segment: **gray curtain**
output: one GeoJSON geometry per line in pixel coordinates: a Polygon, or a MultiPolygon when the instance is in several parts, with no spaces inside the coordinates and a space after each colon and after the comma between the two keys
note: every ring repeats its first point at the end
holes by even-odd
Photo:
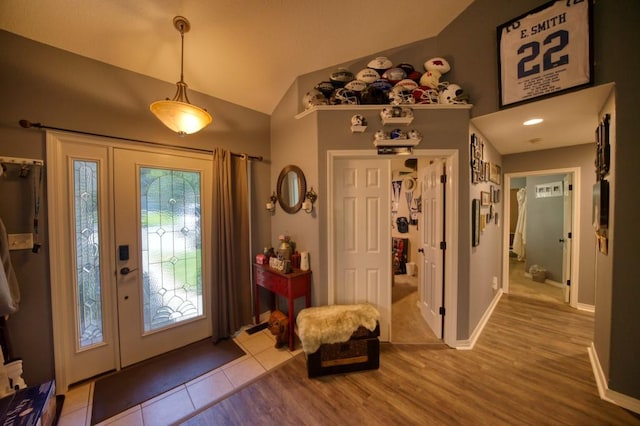
{"type": "Polygon", "coordinates": [[[234,157],[230,151],[217,148],[213,152],[214,162],[213,184],[212,267],[212,336],[214,341],[229,337],[244,325],[251,323],[252,308],[251,303],[250,255],[249,234],[249,196],[247,176],[248,161],[246,157],[234,157]]]}

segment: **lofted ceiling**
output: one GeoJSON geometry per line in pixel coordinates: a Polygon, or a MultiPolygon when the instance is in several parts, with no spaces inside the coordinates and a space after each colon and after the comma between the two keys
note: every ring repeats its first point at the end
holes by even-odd
{"type": "MultiPolygon", "coordinates": [[[[0,7],[0,28],[27,38],[128,70],[172,83],[178,81],[180,74],[180,35],[173,25],[173,16],[183,15],[191,22],[191,30],[185,34],[184,78],[190,89],[270,115],[297,76],[417,41],[434,37],[471,4],[474,0],[406,0],[391,7],[388,0],[56,0],[2,0],[0,7]],[[407,16],[429,16],[429,25],[412,25],[407,20],[407,16]]],[[[599,111],[610,92],[610,87],[598,87],[516,107],[473,119],[473,123],[502,155],[593,142],[599,111]],[[520,123],[531,116],[546,118],[543,124],[525,129],[520,123]]]]}
{"type": "Polygon", "coordinates": [[[171,83],[178,81],[180,73],[180,35],[173,25],[173,16],[186,16],[192,28],[185,36],[184,78],[188,88],[270,115],[297,76],[410,43],[435,36],[474,0],[411,0],[395,3],[392,8],[388,0],[86,0],[2,0],[0,7],[0,28],[36,41],[171,83]],[[406,18],[410,16],[429,16],[429,25],[413,25],[406,18]]]}

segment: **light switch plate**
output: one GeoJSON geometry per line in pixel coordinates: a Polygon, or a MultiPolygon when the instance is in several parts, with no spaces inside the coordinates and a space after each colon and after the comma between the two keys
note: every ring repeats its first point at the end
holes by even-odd
{"type": "Polygon", "coordinates": [[[16,250],[29,249],[29,250],[33,248],[33,233],[24,233],[22,234],[8,234],[7,238],[9,247],[9,250],[16,250]]]}

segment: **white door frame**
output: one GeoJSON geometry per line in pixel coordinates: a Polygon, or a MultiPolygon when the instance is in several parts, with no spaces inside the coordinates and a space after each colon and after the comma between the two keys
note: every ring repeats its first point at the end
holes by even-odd
{"type": "MultiPolygon", "coordinates": [[[[573,174],[573,188],[571,192],[573,209],[572,225],[573,229],[572,231],[571,270],[570,274],[571,278],[571,288],[569,305],[574,308],[578,309],[579,273],[579,260],[580,232],[577,231],[580,229],[580,190],[579,186],[580,178],[580,168],[561,168],[557,169],[541,170],[519,172],[505,173],[503,177],[503,193],[504,205],[503,218],[510,218],[510,203],[507,202],[511,187],[510,182],[511,178],[533,176],[567,174],[573,174]]],[[[510,238],[509,226],[503,226],[503,256],[502,279],[502,289],[504,293],[509,293],[509,236],[510,238]]]]}
{"type": "MultiPolygon", "coordinates": [[[[458,201],[459,185],[459,155],[458,150],[444,149],[416,149],[410,157],[446,157],[447,179],[446,185],[447,195],[447,201],[445,215],[446,224],[445,239],[447,243],[447,248],[445,252],[445,279],[444,288],[446,310],[443,342],[453,348],[457,347],[457,307],[458,271],[457,267],[458,251],[458,227],[459,205],[458,201]]],[[[325,212],[327,216],[327,251],[328,255],[327,276],[328,280],[327,287],[329,304],[335,304],[335,258],[336,254],[334,249],[335,239],[334,235],[335,227],[334,218],[332,214],[334,201],[333,186],[334,160],[347,157],[355,159],[381,159],[376,150],[327,150],[327,206],[325,212]]],[[[389,259],[391,259],[390,244],[389,245],[389,259]]],[[[388,307],[390,313],[392,306],[388,307]]]]}
{"type": "MultiPolygon", "coordinates": [[[[107,169],[113,166],[113,148],[136,149],[147,152],[175,155],[176,151],[183,151],[191,155],[199,155],[204,158],[205,154],[187,148],[150,146],[109,138],[54,131],[47,131],[47,153],[46,151],[49,222],[49,252],[53,334],[54,363],[57,392],[64,393],[75,380],[70,376],[69,369],[73,361],[69,348],[74,347],[74,337],[70,331],[76,326],[70,323],[70,316],[67,312],[75,312],[74,296],[67,291],[69,279],[74,276],[69,265],[69,251],[65,241],[69,238],[62,238],[68,231],[64,222],[70,220],[72,213],[68,204],[60,198],[50,194],[66,194],[69,190],[58,177],[68,165],[63,155],[58,141],[71,142],[85,146],[108,147],[108,164],[102,164],[107,169]]],[[[110,225],[104,227],[101,243],[105,254],[102,269],[102,278],[106,284],[103,289],[103,314],[105,330],[105,343],[96,346],[107,346],[112,353],[113,360],[109,367],[116,370],[121,368],[118,328],[117,301],[115,247],[115,229],[110,225]]],[[[112,224],[114,220],[113,206],[107,207],[108,203],[102,198],[102,220],[112,224]]],[[[113,183],[106,183],[109,198],[113,198],[113,183]]],[[[203,234],[203,246],[210,246],[210,241],[203,234]]],[[[205,316],[210,318],[210,308],[205,308],[205,316]]],[[[211,326],[209,321],[209,336],[211,326]]]]}

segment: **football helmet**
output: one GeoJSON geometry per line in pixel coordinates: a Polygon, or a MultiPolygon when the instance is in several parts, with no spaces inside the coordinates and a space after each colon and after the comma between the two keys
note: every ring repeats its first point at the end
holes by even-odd
{"type": "Polygon", "coordinates": [[[456,84],[449,84],[444,90],[439,93],[439,98],[440,103],[445,104],[466,104],[468,101],[468,97],[460,86],[456,84]]]}
{"type": "Polygon", "coordinates": [[[331,95],[335,89],[334,85],[329,81],[321,81],[313,88],[321,92],[328,99],[331,95]]]}
{"type": "Polygon", "coordinates": [[[412,91],[401,86],[395,86],[388,94],[390,104],[394,105],[398,105],[411,104],[415,103],[415,100],[412,94],[412,91]]]}
{"type": "Polygon", "coordinates": [[[445,59],[440,57],[435,57],[437,58],[432,58],[428,60],[424,63],[424,67],[426,71],[438,71],[442,75],[450,71],[450,65],[445,59]]]}
{"type": "Polygon", "coordinates": [[[424,73],[420,79],[420,86],[425,86],[429,87],[433,89],[437,89],[441,75],[439,71],[434,70],[432,71],[428,71],[424,73]]]}
{"type": "Polygon", "coordinates": [[[370,85],[361,92],[361,103],[364,104],[377,105],[388,104],[388,98],[385,92],[381,89],[375,86],[370,85]]]}
{"type": "Polygon", "coordinates": [[[422,73],[416,70],[410,73],[408,73],[407,78],[408,78],[416,82],[417,83],[419,83],[421,76],[422,78],[422,73]]]}
{"type": "Polygon", "coordinates": [[[384,79],[379,79],[369,84],[369,87],[375,87],[381,90],[386,93],[390,91],[393,87],[393,86],[388,80],[384,79]]]}
{"type": "Polygon", "coordinates": [[[337,88],[333,93],[329,101],[330,105],[352,105],[359,104],[360,102],[358,97],[354,91],[349,90],[345,88],[337,88]]]}
{"type": "Polygon", "coordinates": [[[408,75],[416,70],[415,69],[414,66],[408,63],[401,63],[397,65],[397,67],[403,69],[407,75],[408,75]]]}
{"type": "Polygon", "coordinates": [[[347,83],[355,79],[354,74],[350,71],[344,68],[338,68],[332,72],[330,76],[330,80],[336,88],[343,87],[347,83]]]}
{"type": "Polygon", "coordinates": [[[355,79],[356,80],[351,80],[350,82],[346,83],[344,87],[349,90],[357,92],[361,92],[367,87],[367,83],[363,81],[355,79]]]}
{"type": "Polygon", "coordinates": [[[360,114],[356,114],[351,117],[351,125],[354,126],[365,126],[367,125],[367,121],[365,117],[360,114]]]}
{"type": "Polygon", "coordinates": [[[400,81],[406,78],[407,74],[406,73],[402,68],[395,67],[387,70],[382,74],[382,78],[388,80],[391,84],[395,84],[400,81]]]}
{"type": "Polygon", "coordinates": [[[412,90],[418,87],[418,84],[413,80],[407,78],[400,81],[393,87],[396,87],[401,86],[408,90],[412,90]]]}
{"type": "Polygon", "coordinates": [[[358,80],[363,81],[368,84],[369,84],[375,81],[380,78],[380,74],[374,69],[370,68],[364,68],[357,73],[356,78],[358,80]]]}
{"type": "Polygon", "coordinates": [[[425,86],[420,86],[416,88],[412,91],[413,97],[416,104],[435,104],[439,103],[439,96],[438,91],[429,87],[425,86]]]}
{"type": "Polygon", "coordinates": [[[387,139],[387,134],[382,130],[380,129],[375,132],[374,137],[377,140],[382,140],[387,139]]]}
{"type": "Polygon", "coordinates": [[[326,105],[329,103],[328,100],[322,92],[316,89],[312,89],[304,95],[302,102],[305,110],[320,105],[326,105]]]}
{"type": "Polygon", "coordinates": [[[370,61],[367,66],[375,70],[380,74],[387,70],[388,69],[392,68],[393,66],[392,62],[386,57],[380,56],[382,57],[377,57],[370,61]]]}
{"type": "Polygon", "coordinates": [[[407,139],[408,137],[406,132],[398,128],[397,128],[393,130],[389,133],[390,139],[407,139]]]}

